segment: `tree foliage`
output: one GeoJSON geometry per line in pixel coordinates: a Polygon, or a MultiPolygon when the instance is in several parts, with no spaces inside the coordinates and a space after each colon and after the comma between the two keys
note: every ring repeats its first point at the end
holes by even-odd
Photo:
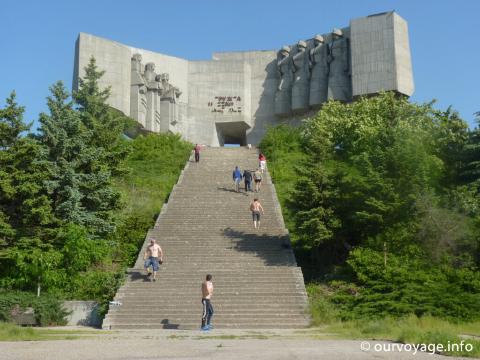
{"type": "Polygon", "coordinates": [[[348,279],[347,283],[335,290],[339,295],[336,300],[343,310],[342,317],[384,315],[388,314],[399,316],[409,313],[438,315],[453,318],[472,319],[467,309],[479,309],[478,284],[480,221],[477,168],[478,130],[469,131],[467,125],[452,108],[442,111],[433,108],[433,103],[415,104],[392,93],[386,93],[347,104],[332,101],[325,104],[316,116],[306,121],[298,133],[303,137],[283,144],[286,132],[279,127],[269,132],[260,146],[270,160],[274,181],[295,183],[282,202],[297,253],[307,277],[319,279],[340,278],[348,279]],[[284,164],[272,155],[276,144],[280,147],[291,147],[289,157],[302,158],[302,162],[284,164]],[[284,180],[276,174],[282,166],[294,167],[293,179],[284,180]]]}
{"type": "MultiPolygon", "coordinates": [[[[153,226],[155,218],[177,179],[190,153],[192,145],[171,134],[142,136],[128,141],[123,134],[124,129],[131,127],[133,121],[107,105],[110,90],[101,86],[102,71],[97,68],[93,57],[85,69],[85,76],[79,80],[79,89],[71,97],[61,81],[52,85],[47,102],[48,112],[40,114],[37,134],[28,133],[30,126],[23,121],[24,108],[16,104],[14,92],[7,100],[5,107],[0,108],[0,288],[27,291],[11,298],[24,305],[23,296],[30,299],[32,293],[42,292],[38,302],[56,308],[49,300],[52,295],[58,298],[93,299],[102,303],[102,310],[114,295],[122,280],[125,267],[132,265],[149,227],[153,226]]],[[[51,321],[38,320],[42,325],[51,321]]],[[[0,303],[0,318],[3,309],[0,303]]]]}

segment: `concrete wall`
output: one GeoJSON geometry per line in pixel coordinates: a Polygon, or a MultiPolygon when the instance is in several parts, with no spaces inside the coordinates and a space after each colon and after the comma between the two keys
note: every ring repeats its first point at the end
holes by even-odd
{"type": "Polygon", "coordinates": [[[239,61],[248,64],[250,68],[250,99],[249,108],[250,124],[251,128],[247,132],[247,143],[257,144],[260,141],[268,126],[276,124],[277,120],[274,116],[274,102],[275,92],[279,81],[277,76],[276,63],[276,51],[271,50],[265,51],[229,52],[220,52],[214,53],[212,57],[216,61],[239,61]]]}
{"type": "Polygon", "coordinates": [[[390,12],[356,19],[350,21],[351,37],[352,74],[353,96],[377,93],[383,91],[393,90],[411,97],[414,90],[407,24],[398,14],[390,12]]]}
{"type": "MultiPolygon", "coordinates": [[[[298,123],[303,119],[314,114],[314,110],[282,118],[275,116],[275,95],[280,80],[277,70],[277,50],[214,53],[210,61],[191,61],[125,45],[81,32],[77,41],[74,69],[74,90],[79,75],[83,77],[83,70],[91,56],[95,56],[99,68],[106,71],[100,86],[111,86],[112,94],[109,100],[110,105],[130,116],[130,94],[131,56],[137,53],[141,53],[143,66],[150,61],[156,64],[155,73],[169,73],[171,84],[183,91],[177,102],[178,123],[166,127],[192,142],[215,146],[221,145],[223,135],[229,131],[246,133],[246,143],[259,144],[268,126],[284,123],[298,123]]],[[[391,90],[410,96],[414,90],[407,24],[397,13],[389,12],[351,20],[350,27],[342,28],[344,36],[350,39],[351,82],[354,96],[376,93],[391,90]]],[[[332,39],[331,33],[323,33],[326,44],[332,39]]],[[[313,45],[313,39],[305,39],[310,49],[313,45]]],[[[293,55],[296,45],[291,45],[293,55]]]]}
{"type": "Polygon", "coordinates": [[[67,326],[78,326],[76,325],[89,326],[100,327],[102,322],[98,312],[98,304],[93,301],[66,301],[62,304],[64,309],[70,312],[70,314],[67,318],[67,326]]]}
{"type": "Polygon", "coordinates": [[[94,56],[96,60],[97,65],[100,70],[105,70],[105,74],[100,81],[100,86],[111,86],[112,92],[109,100],[109,104],[128,115],[130,111],[130,89],[131,67],[131,57],[138,52],[142,55],[142,61],[143,65],[149,62],[153,62],[156,66],[155,70],[157,74],[164,73],[169,73],[170,79],[170,83],[174,84],[182,90],[182,94],[179,100],[180,103],[188,104],[188,61],[183,59],[125,45],[112,41],[84,33],[80,33],[77,42],[75,61],[76,62],[73,86],[75,90],[77,86],[76,78],[84,76],[84,69],[88,64],[90,57],[94,56]]]}
{"type": "Polygon", "coordinates": [[[182,133],[186,138],[195,142],[204,143],[218,147],[219,143],[216,127],[216,123],[233,122],[241,122],[245,124],[245,128],[252,126],[250,103],[250,80],[251,76],[250,67],[247,63],[240,61],[191,61],[189,65],[189,78],[188,91],[191,96],[188,106],[188,118],[184,125],[188,128],[182,133]]]}

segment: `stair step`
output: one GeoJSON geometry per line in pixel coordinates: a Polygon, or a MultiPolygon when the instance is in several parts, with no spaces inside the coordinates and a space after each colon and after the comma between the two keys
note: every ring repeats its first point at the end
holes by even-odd
{"type": "Polygon", "coordinates": [[[307,299],[301,269],[297,267],[293,252],[289,246],[289,237],[280,214],[278,202],[269,174],[265,172],[262,184],[262,190],[258,193],[235,192],[231,178],[232,169],[237,165],[242,169],[255,170],[259,164],[256,149],[236,148],[207,148],[202,151],[200,163],[189,161],[154,226],[147,234],[145,242],[134,267],[127,271],[125,282],[114,298],[121,302],[122,306],[112,306],[104,321],[104,328],[121,329],[155,329],[168,328],[199,329],[200,295],[200,285],[207,273],[212,273],[215,289],[213,302],[215,309],[214,322],[217,328],[292,328],[308,326],[307,299]],[[143,252],[151,237],[157,238],[165,253],[164,263],[160,267],[157,282],[148,282],[143,269],[143,252]],[[257,196],[265,209],[260,230],[253,230],[249,204],[257,196]]]}

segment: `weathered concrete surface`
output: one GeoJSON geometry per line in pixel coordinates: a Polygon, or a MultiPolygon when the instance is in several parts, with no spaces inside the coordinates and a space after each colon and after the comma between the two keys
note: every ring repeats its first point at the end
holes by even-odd
{"type": "Polygon", "coordinates": [[[78,325],[100,327],[102,322],[102,321],[98,312],[98,304],[94,301],[64,301],[63,304],[63,308],[71,313],[67,317],[67,325],[74,326],[78,325]]]}
{"type": "MultiPolygon", "coordinates": [[[[299,41],[306,46],[304,66],[295,73],[296,83],[283,94],[280,90],[282,77],[278,67],[278,55],[276,50],[214,53],[210,61],[191,61],[125,45],[81,32],[76,43],[73,88],[76,89],[78,76],[83,76],[83,70],[92,55],[96,58],[98,67],[106,72],[100,83],[101,87],[111,86],[110,105],[135,118],[139,114],[131,110],[130,101],[137,101],[135,96],[131,98],[131,60],[134,55],[141,55],[143,64],[154,63],[157,74],[168,73],[170,82],[182,92],[176,103],[175,121],[157,127],[144,125],[147,130],[179,132],[187,140],[212,146],[224,145],[222,143],[258,144],[269,126],[284,122],[297,123],[316,112],[321,104],[309,104],[309,94],[311,82],[328,82],[329,99],[351,102],[352,96],[376,93],[380,91],[393,91],[410,96],[414,90],[407,24],[399,15],[393,11],[352,20],[349,27],[343,27],[341,39],[335,40],[332,32],[326,32],[322,34],[328,54],[326,62],[330,69],[330,77],[310,76],[311,51],[315,46],[313,38],[299,41]],[[275,103],[283,107],[289,111],[275,111],[275,103]],[[225,126],[232,123],[231,129],[225,126]]],[[[295,44],[291,44],[287,63],[294,63],[298,48],[295,44]]],[[[325,88],[328,83],[314,84],[313,88],[325,88]]],[[[160,117],[167,118],[160,110],[160,117]]],[[[297,66],[302,62],[297,58],[297,66]]]]}
{"type": "Polygon", "coordinates": [[[352,66],[352,73],[353,95],[357,96],[367,94],[373,94],[382,91],[394,90],[408,96],[413,94],[414,88],[407,22],[394,12],[390,12],[356,19],[352,20],[350,24],[351,36],[352,66]]]}
{"type": "MultiPolygon", "coordinates": [[[[454,359],[436,354],[399,352],[377,352],[360,350],[362,341],[342,340],[315,340],[311,334],[288,330],[255,332],[249,331],[213,331],[207,334],[197,331],[183,331],[156,330],[152,331],[127,331],[107,333],[77,340],[22,342],[0,342],[0,359],[5,360],[35,360],[39,359],[60,360],[91,360],[174,359],[222,359],[242,360],[251,359],[274,360],[300,359],[304,360],[333,359],[337,360],[385,359],[454,359]]],[[[376,344],[392,344],[387,342],[369,341],[372,347],[376,344]]]]}

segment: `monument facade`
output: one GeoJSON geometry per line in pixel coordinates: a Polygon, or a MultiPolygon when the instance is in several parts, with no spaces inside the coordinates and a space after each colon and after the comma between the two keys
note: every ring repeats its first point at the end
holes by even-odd
{"type": "Polygon", "coordinates": [[[225,144],[258,144],[268,127],[284,122],[296,123],[314,114],[326,101],[333,100],[345,102],[354,101],[358,96],[375,94],[382,91],[393,91],[409,97],[414,91],[407,22],[394,12],[388,12],[351,20],[349,26],[316,35],[310,39],[299,40],[296,44],[285,45],[278,50],[214,53],[211,61],[192,61],[132,47],[84,33],[79,35],[76,45],[73,88],[77,88],[79,76],[83,76],[83,70],[92,55],[96,59],[98,67],[106,72],[99,85],[111,87],[110,105],[136,120],[144,131],[180,133],[188,141],[214,146],[221,146],[225,144]]]}

